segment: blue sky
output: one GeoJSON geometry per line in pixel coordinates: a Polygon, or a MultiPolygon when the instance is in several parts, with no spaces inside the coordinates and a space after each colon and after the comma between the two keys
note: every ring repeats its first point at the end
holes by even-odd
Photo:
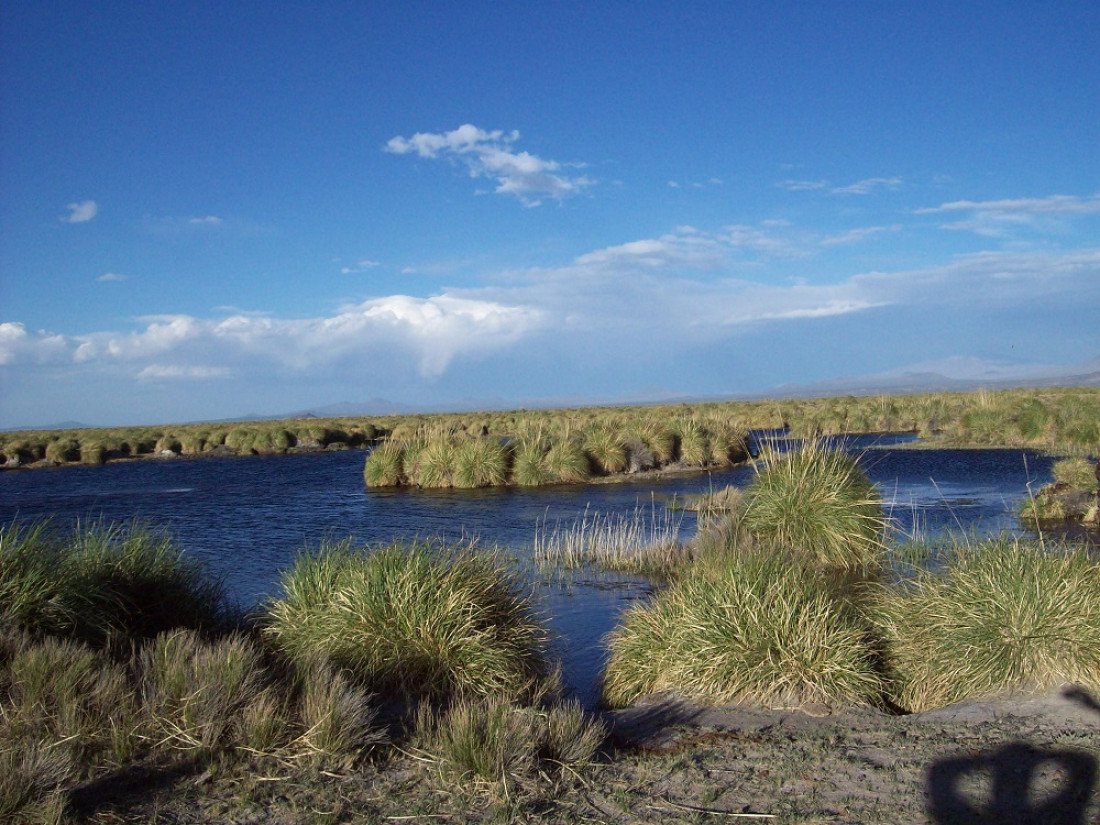
{"type": "Polygon", "coordinates": [[[716,394],[761,393],[782,385],[929,371],[989,381],[1069,371],[1100,356],[1100,9],[1096,2],[554,3],[79,3],[42,1],[0,6],[0,425],[157,423],[275,413],[377,397],[415,406],[515,406],[543,401],[637,401],[716,394]]]}

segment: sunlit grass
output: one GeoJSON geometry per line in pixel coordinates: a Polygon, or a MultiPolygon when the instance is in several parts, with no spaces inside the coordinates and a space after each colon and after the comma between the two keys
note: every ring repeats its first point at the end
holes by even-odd
{"type": "Polygon", "coordinates": [[[1070,681],[1094,690],[1100,689],[1100,567],[1084,548],[1048,548],[1034,541],[1002,537],[954,547],[952,559],[939,571],[920,573],[908,583],[884,592],[874,610],[875,621],[887,643],[887,659],[892,672],[895,701],[908,710],[921,711],[970,698],[1049,689],[1070,681]]]}

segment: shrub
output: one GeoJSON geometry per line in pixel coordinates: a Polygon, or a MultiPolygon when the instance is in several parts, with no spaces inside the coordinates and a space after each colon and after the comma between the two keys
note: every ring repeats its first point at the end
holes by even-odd
{"type": "Polygon", "coordinates": [[[345,542],[324,544],[317,554],[303,554],[282,579],[283,597],[269,604],[266,637],[292,661],[305,666],[319,655],[327,657],[335,667],[345,669],[366,689],[388,695],[439,696],[467,692],[481,694],[522,691],[543,666],[544,633],[520,593],[517,580],[495,558],[470,548],[451,549],[424,543],[383,547],[369,552],[345,542]]]}
{"type": "Polygon", "coordinates": [[[1039,543],[1001,536],[956,551],[942,572],[923,572],[907,587],[884,593],[872,613],[886,641],[888,661],[895,679],[895,702],[907,709],[918,712],[975,697],[1044,690],[1074,681],[1092,690],[1100,689],[1100,567],[1083,548],[1047,549],[1039,543]]]}
{"type": "Polygon", "coordinates": [[[211,576],[203,565],[184,556],[168,537],[137,524],[128,527],[99,524],[74,528],[68,535],[51,533],[44,522],[27,527],[16,524],[0,530],[0,614],[13,624],[28,631],[78,639],[97,646],[124,645],[136,638],[150,638],[165,630],[180,627],[216,630],[224,627],[235,618],[221,582],[211,576]]]}
{"type": "Polygon", "coordinates": [[[611,654],[603,679],[604,700],[612,706],[626,706],[648,693],[670,691],[695,700],[718,703],[739,703],[768,707],[796,706],[810,701],[838,705],[875,702],[881,689],[864,623],[833,592],[817,572],[782,556],[738,556],[702,575],[683,576],[649,603],[629,608],[609,639],[611,654]]]}
{"type": "Polygon", "coordinates": [[[873,568],[881,558],[883,534],[886,522],[880,502],[872,484],[853,459],[840,451],[829,450],[818,442],[810,442],[797,451],[780,455],[770,454],[746,490],[740,519],[742,527],[764,542],[787,549],[818,566],[855,570],[873,568]]]}

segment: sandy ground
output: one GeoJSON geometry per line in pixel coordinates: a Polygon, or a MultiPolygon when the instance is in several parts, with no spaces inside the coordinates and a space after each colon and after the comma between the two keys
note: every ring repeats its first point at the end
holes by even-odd
{"type": "Polygon", "coordinates": [[[930,823],[934,825],[1091,825],[1100,824],[1100,700],[1069,686],[1046,695],[966,703],[914,716],[891,716],[868,709],[834,711],[821,707],[764,711],[729,707],[702,707],[664,696],[607,716],[612,731],[607,751],[596,764],[555,776],[534,776],[495,790],[443,778],[423,761],[399,753],[377,763],[348,770],[296,774],[289,766],[258,763],[220,775],[180,773],[132,776],[85,796],[76,813],[85,821],[101,823],[393,823],[398,822],[661,823],[930,823]]]}

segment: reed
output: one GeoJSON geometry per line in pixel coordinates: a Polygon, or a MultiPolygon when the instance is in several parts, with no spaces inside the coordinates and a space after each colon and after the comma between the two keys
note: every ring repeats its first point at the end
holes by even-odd
{"type": "Polygon", "coordinates": [[[536,525],[533,551],[536,562],[544,568],[563,569],[577,569],[592,566],[604,569],[665,578],[689,557],[689,550],[680,539],[681,516],[665,508],[658,508],[654,501],[648,508],[638,505],[631,512],[622,514],[603,514],[586,509],[582,516],[567,526],[556,524],[551,528],[543,522],[536,525]]]}
{"type": "Polygon", "coordinates": [[[1069,681],[1093,690],[1100,689],[1100,567],[1085,548],[1048,548],[1037,542],[1004,536],[953,548],[948,563],[937,572],[921,572],[906,586],[882,592],[871,613],[886,643],[887,662],[891,670],[894,701],[907,710],[922,711],[970,698],[1047,690],[1069,681]]]}

